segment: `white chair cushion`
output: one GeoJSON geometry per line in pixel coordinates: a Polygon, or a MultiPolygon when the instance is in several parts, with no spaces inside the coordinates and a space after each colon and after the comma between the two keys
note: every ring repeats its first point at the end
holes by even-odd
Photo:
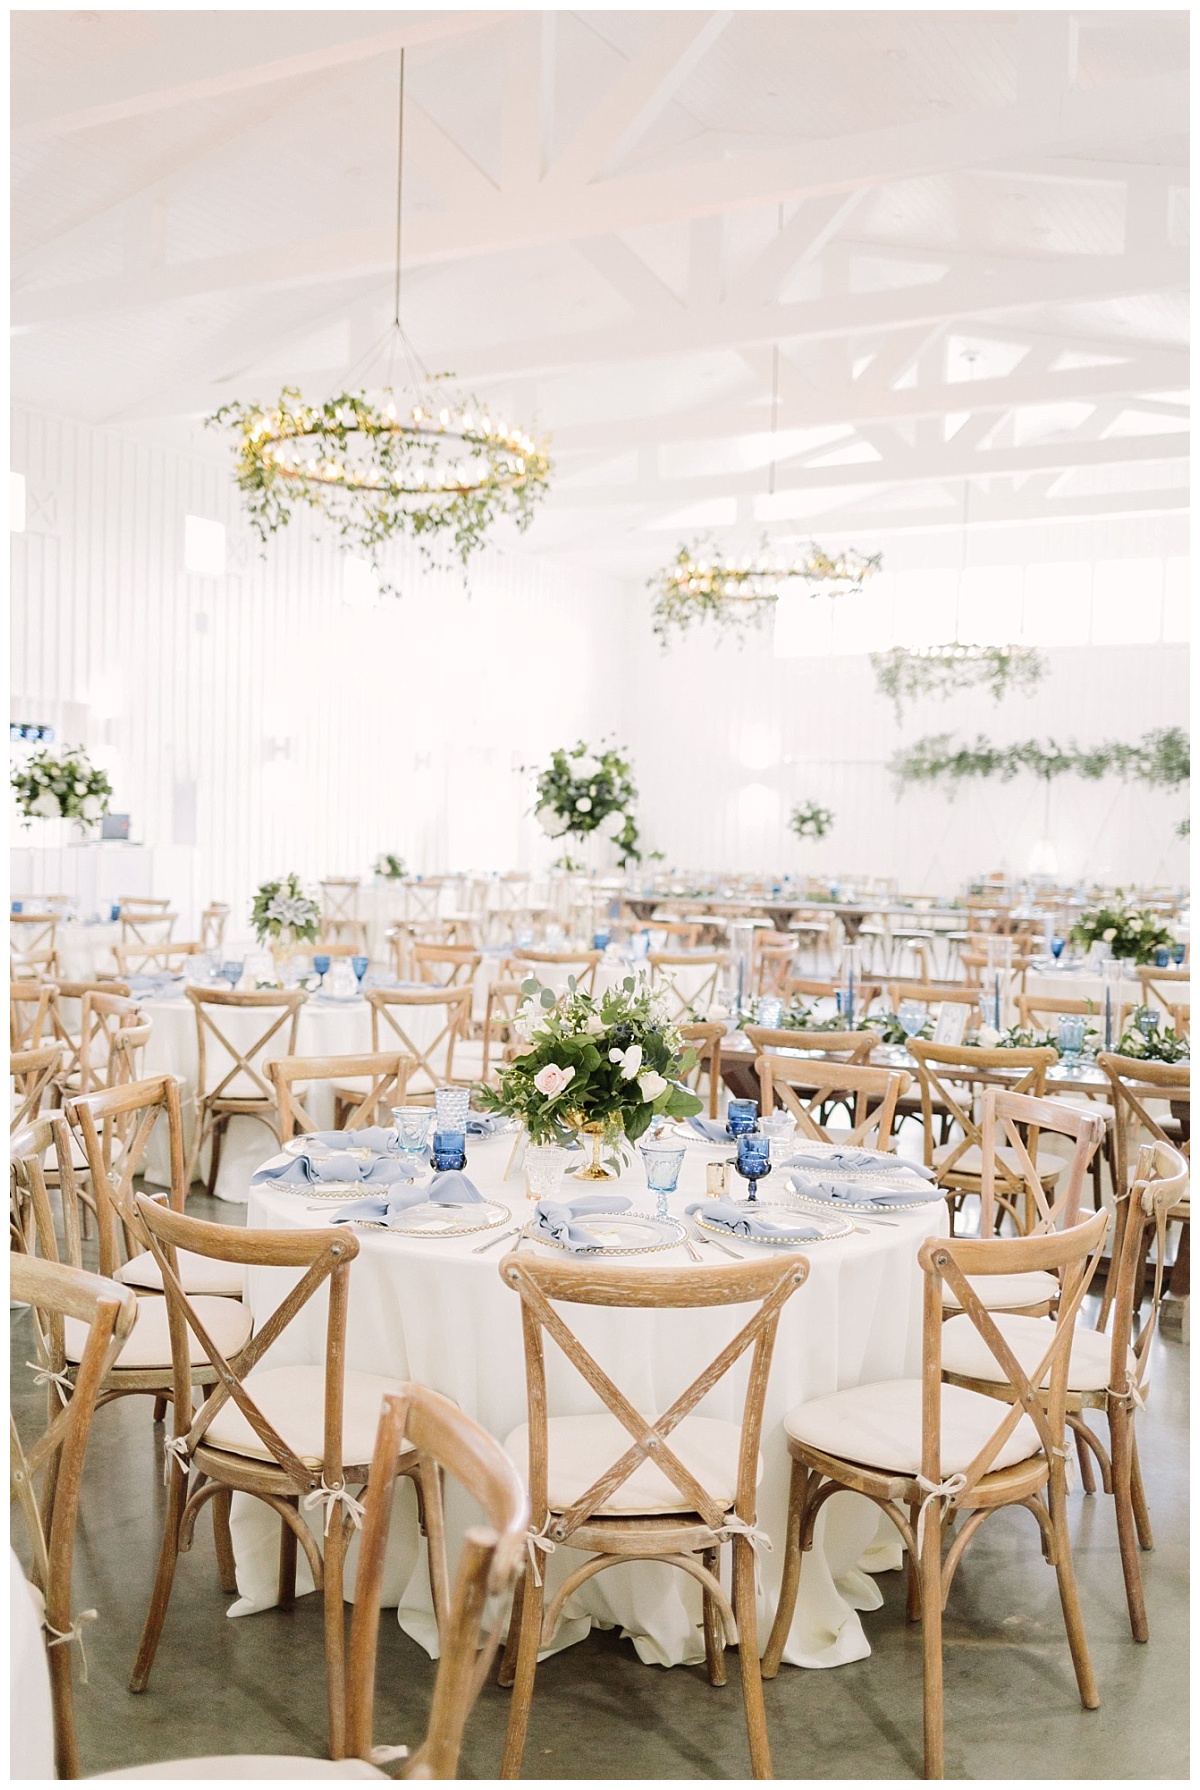
{"type": "Polygon", "coordinates": [[[195,1758],[139,1766],[95,1775],[98,1779],[191,1780],[387,1779],[386,1773],[362,1760],[331,1760],[269,1755],[232,1755],[206,1758],[195,1758]]]}
{"type": "MultiPolygon", "coordinates": [[[[942,1330],[942,1362],[945,1370],[974,1379],[1005,1382],[1006,1378],[990,1348],[965,1313],[946,1321],[942,1330]]],[[[1108,1335],[1076,1325],[1072,1342],[1068,1386],[1073,1392],[1103,1391],[1110,1383],[1112,1340],[1108,1335]]],[[[1010,1314],[997,1314],[994,1323],[1027,1374],[1031,1373],[1052,1343],[1055,1326],[1052,1319],[1010,1314]]],[[[1137,1362],[1132,1350],[1128,1351],[1129,1370],[1136,1374],[1137,1362]]],[[[1043,1377],[1042,1384],[1048,1384],[1048,1374],[1043,1377]]]]}
{"type": "MultiPolygon", "coordinates": [[[[922,1464],[922,1380],[915,1379],[870,1383],[797,1406],[783,1419],[788,1435],[824,1453],[893,1474],[915,1476],[922,1464]]],[[[944,1476],[965,1470],[1005,1416],[988,1395],[943,1384],[941,1412],[941,1469],[944,1476]]],[[[1035,1424],[1023,1415],[988,1470],[998,1470],[1038,1454],[1041,1444],[1035,1424]]]]}
{"type": "MultiPolygon", "coordinates": [[[[557,1511],[568,1508],[625,1453],[633,1438],[611,1413],[548,1419],[548,1504],[557,1511]]],[[[686,1468],[722,1508],[729,1508],[736,1499],[740,1425],[728,1422],[691,1415],[684,1419],[667,1442],[686,1468]]],[[[653,1515],[693,1509],[684,1494],[656,1465],[644,1460],[599,1509],[597,1515],[653,1515]]],[[[528,1425],[521,1425],[504,1442],[505,1449],[528,1485],[528,1425]]],[[[759,1457],[756,1480],[762,1480],[762,1461],[759,1457]]]]}
{"type": "MultiPolygon", "coordinates": [[[[949,1172],[960,1176],[981,1177],[983,1163],[981,1149],[973,1143],[955,1159],[949,1172]]],[[[1038,1173],[1044,1181],[1062,1173],[1068,1164],[1065,1158],[1039,1146],[1036,1162],[1038,1173]]],[[[1018,1153],[1009,1146],[999,1146],[994,1154],[1018,1177],[1023,1173],[1023,1167],[1018,1153]]],[[[961,1145],[953,1142],[936,1148],[933,1152],[933,1165],[939,1168],[961,1145]]],[[[1013,1191],[997,1179],[997,1195],[1013,1191]]]]}
{"type": "MultiPolygon", "coordinates": [[[[186,1293],[218,1295],[241,1298],[244,1290],[244,1265],[225,1262],[180,1249],[176,1254],[180,1281],[186,1293]]],[[[162,1292],[162,1272],[153,1254],[147,1249],[118,1268],[112,1278],[124,1285],[157,1292],[162,1292]]]]}
{"type": "MultiPolygon", "coordinates": [[[[166,1300],[162,1297],[151,1296],[138,1299],[136,1324],[116,1363],[117,1369],[170,1367],[172,1359],[166,1300]]],[[[198,1296],[191,1301],[197,1316],[223,1355],[228,1358],[244,1347],[251,1334],[252,1322],[249,1311],[240,1301],[226,1297],[198,1296]]],[[[65,1353],[68,1361],[79,1362],[87,1341],[88,1326],[68,1317],[64,1322],[65,1353]]],[[[190,1360],[199,1365],[209,1358],[189,1328],[190,1360]]]]}
{"type": "MultiPolygon", "coordinates": [[[[244,1382],[247,1393],[294,1453],[308,1466],[320,1467],[324,1452],[325,1369],[318,1366],[296,1366],[284,1368],[252,1370],[244,1382]]],[[[371,1461],[384,1395],[400,1390],[401,1381],[349,1370],[345,1373],[342,1448],[343,1463],[361,1465],[371,1461]]],[[[259,1460],[272,1461],[272,1455],[231,1399],[216,1414],[203,1439],[208,1445],[259,1460]]]]}
{"type": "Polygon", "coordinates": [[[52,1780],[56,1778],[54,1726],[50,1680],[43,1626],[44,1600],[41,1592],[26,1580],[21,1563],[10,1548],[10,1666],[9,1671],[10,1745],[10,1775],[13,1780],[52,1780]]]}
{"type": "MultiPolygon", "coordinates": [[[[990,1275],[968,1277],[970,1285],[987,1310],[1018,1310],[1056,1300],[1061,1289],[1056,1277],[1045,1271],[1029,1271],[1010,1275],[990,1275]]],[[[944,1309],[961,1310],[961,1302],[949,1286],[943,1282],[942,1297],[944,1309]]]]}

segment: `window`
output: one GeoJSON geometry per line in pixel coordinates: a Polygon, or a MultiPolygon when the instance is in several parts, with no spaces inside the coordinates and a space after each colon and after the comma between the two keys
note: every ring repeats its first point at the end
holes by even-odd
{"type": "Polygon", "coordinates": [[[959,592],[959,638],[965,642],[987,645],[1004,645],[1019,641],[1021,632],[1024,566],[972,566],[964,571],[959,592]]]}
{"type": "Polygon", "coordinates": [[[1092,569],[1090,562],[1041,562],[1025,568],[1022,640],[1029,645],[1047,647],[1087,644],[1090,636],[1092,569]]]}
{"type": "Polygon", "coordinates": [[[204,576],[217,577],[224,575],[226,566],[226,529],[221,523],[193,515],[186,515],[184,529],[184,565],[188,572],[204,576]]]}
{"type": "Polygon", "coordinates": [[[894,628],[896,643],[902,646],[919,646],[940,644],[954,639],[958,572],[947,568],[931,568],[922,570],[904,570],[896,575],[894,628]]]}
{"type": "Polygon", "coordinates": [[[1097,562],[1094,570],[1091,639],[1093,644],[1119,644],[1157,642],[1162,634],[1163,584],[1163,561],[1146,558],[1097,562]]]}

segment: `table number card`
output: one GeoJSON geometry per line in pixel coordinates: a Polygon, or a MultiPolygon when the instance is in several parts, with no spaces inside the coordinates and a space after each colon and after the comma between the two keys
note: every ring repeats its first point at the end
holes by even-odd
{"type": "Polygon", "coordinates": [[[970,1009],[968,1005],[948,1002],[944,1002],[940,1005],[932,1042],[941,1045],[955,1046],[962,1042],[970,1009]]]}

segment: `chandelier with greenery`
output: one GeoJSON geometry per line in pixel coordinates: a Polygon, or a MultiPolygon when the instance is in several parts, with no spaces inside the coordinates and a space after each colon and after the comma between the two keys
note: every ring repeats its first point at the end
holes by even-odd
{"type": "Polygon", "coordinates": [[[673,629],[684,633],[693,622],[713,621],[719,628],[742,632],[761,624],[788,585],[797,584],[807,588],[809,595],[855,593],[882,562],[882,554],[868,557],[851,551],[833,555],[812,544],[794,557],[772,547],[764,537],[757,554],[741,560],[726,557],[720,549],[700,543],[681,547],[670,565],[647,582],[655,597],[652,614],[653,633],[665,644],[673,629]]]}
{"type": "Polygon", "coordinates": [[[879,691],[892,699],[898,720],[902,719],[903,701],[928,696],[946,698],[961,689],[983,686],[997,703],[1013,688],[1031,693],[1047,671],[1044,656],[1031,646],[967,643],[957,641],[920,647],[897,647],[869,655],[879,691]]]}
{"type": "Polygon", "coordinates": [[[464,565],[485,543],[493,524],[507,516],[523,531],[548,487],[550,462],[544,446],[522,429],[494,419],[480,402],[455,392],[452,375],[429,376],[403,329],[401,308],[405,55],[400,53],[394,300],[392,324],[356,369],[362,376],[375,363],[383,368],[382,394],[376,402],[348,376],[345,389],[319,402],[306,402],[295,387],[284,387],[277,404],[228,403],[207,421],[233,430],[237,451],[235,473],[252,525],[263,540],[290,521],[298,506],[308,506],[331,525],[345,547],[371,561],[382,590],[398,595],[379,565],[381,549],[392,539],[409,535],[431,561],[434,547],[448,544],[464,565]],[[401,385],[392,385],[398,351],[401,358],[401,385]]]}

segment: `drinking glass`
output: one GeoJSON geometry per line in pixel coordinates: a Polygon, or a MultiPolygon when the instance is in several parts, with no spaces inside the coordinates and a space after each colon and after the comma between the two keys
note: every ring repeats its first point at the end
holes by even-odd
{"type": "Polygon", "coordinates": [[[369,965],[369,957],[365,955],[353,955],[350,960],[360,990],[362,981],[369,965]]]}
{"type": "Polygon", "coordinates": [[[1081,1053],[1085,1031],[1085,1023],[1082,1015],[1060,1015],[1057,1024],[1057,1042],[1064,1068],[1072,1070],[1077,1066],[1081,1053]]]}
{"type": "Polygon", "coordinates": [[[768,1029],[778,1029],[782,1021],[784,1006],[782,999],[774,996],[763,996],[758,999],[756,1024],[768,1029]]]}
{"type": "Polygon", "coordinates": [[[220,973],[229,982],[231,989],[235,988],[242,976],[244,969],[243,961],[229,959],[222,964],[220,973]]]}
{"type": "Polygon", "coordinates": [[[433,1168],[438,1171],[461,1170],[465,1165],[466,1160],[465,1147],[465,1131],[457,1129],[437,1129],[434,1134],[432,1152],[433,1168]]]}
{"type": "Polygon", "coordinates": [[[1055,934],[1051,939],[1050,944],[1051,953],[1055,959],[1061,958],[1065,945],[1065,938],[1055,934]]]}
{"type": "Polygon", "coordinates": [[[396,1152],[401,1155],[416,1156],[424,1152],[431,1122],[434,1116],[432,1108],[419,1106],[391,1108],[393,1123],[396,1152]]]}
{"type": "Polygon", "coordinates": [[[564,1147],[556,1144],[531,1144],[527,1146],[524,1164],[527,1196],[532,1199],[554,1198],[560,1193],[569,1153],[564,1147]]]}
{"type": "Polygon", "coordinates": [[[729,1102],[727,1114],[727,1130],[731,1136],[738,1138],[754,1130],[758,1117],[758,1103],[754,1100],[736,1099],[729,1102]]]}
{"type": "Polygon", "coordinates": [[[757,1182],[771,1173],[770,1151],[768,1138],[759,1132],[743,1134],[738,1137],[736,1167],[737,1173],[748,1181],[748,1201],[755,1202],[757,1195],[757,1182]]]}
{"type": "Polygon", "coordinates": [[[910,999],[905,999],[900,1002],[897,1012],[897,1018],[907,1038],[911,1038],[922,1029],[928,1016],[928,1009],[924,1003],[910,999]]]}
{"type": "Polygon", "coordinates": [[[468,1088],[442,1087],[435,1090],[435,1102],[436,1124],[438,1130],[465,1132],[470,1104],[470,1092],[468,1088]]]}
{"type": "Polygon", "coordinates": [[[767,1138],[771,1162],[784,1161],[791,1152],[796,1123],[792,1115],[783,1109],[762,1117],[759,1126],[760,1133],[767,1138]]]}
{"type": "Polygon", "coordinates": [[[1160,968],[1167,968],[1171,960],[1171,952],[1169,948],[1165,947],[1160,947],[1155,949],[1154,958],[1156,966],[1160,968]]]}
{"type": "Polygon", "coordinates": [[[685,1151],[683,1144],[664,1140],[640,1144],[640,1151],[644,1163],[648,1188],[657,1195],[656,1216],[664,1219],[668,1216],[666,1198],[667,1194],[676,1190],[685,1151]]]}
{"type": "Polygon", "coordinates": [[[320,953],[313,956],[313,967],[320,977],[319,987],[323,985],[325,975],[329,972],[332,960],[329,954],[320,953]]]}
{"type": "Polygon", "coordinates": [[[592,942],[592,948],[601,951],[605,951],[610,943],[611,935],[608,930],[597,930],[593,933],[592,942]]]}
{"type": "Polygon", "coordinates": [[[1182,943],[1176,943],[1172,948],[1171,955],[1174,962],[1177,966],[1183,965],[1186,953],[1186,945],[1182,943]]]}
{"type": "Polygon", "coordinates": [[[1144,1036],[1148,1036],[1160,1024],[1160,1016],[1158,1010],[1148,1007],[1142,1007],[1136,1012],[1135,1023],[1144,1036]]]}

